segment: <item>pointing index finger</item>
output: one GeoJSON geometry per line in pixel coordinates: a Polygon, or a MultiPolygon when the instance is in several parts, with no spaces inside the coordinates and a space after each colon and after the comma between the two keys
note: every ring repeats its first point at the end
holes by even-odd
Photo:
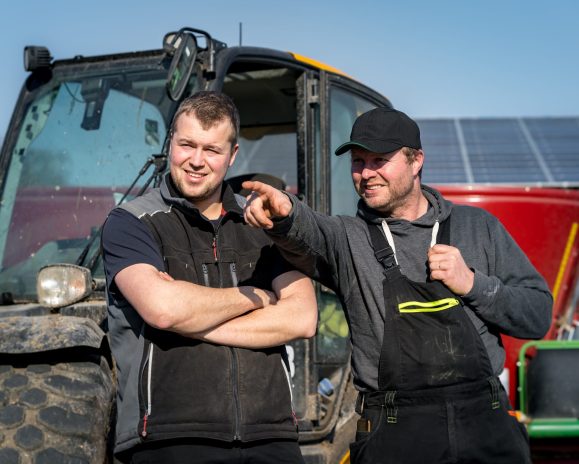
{"type": "Polygon", "coordinates": [[[259,181],[245,181],[241,184],[243,188],[261,194],[266,194],[271,191],[272,187],[266,184],[259,181]]]}

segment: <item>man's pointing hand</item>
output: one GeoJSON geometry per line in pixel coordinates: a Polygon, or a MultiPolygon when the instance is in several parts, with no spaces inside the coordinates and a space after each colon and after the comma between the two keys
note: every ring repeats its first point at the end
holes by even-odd
{"type": "Polygon", "coordinates": [[[253,227],[269,229],[273,227],[273,223],[271,219],[287,217],[290,213],[292,209],[292,204],[289,198],[281,191],[267,184],[257,181],[247,181],[242,183],[242,187],[253,192],[247,196],[247,202],[244,211],[244,216],[247,223],[253,227]]]}

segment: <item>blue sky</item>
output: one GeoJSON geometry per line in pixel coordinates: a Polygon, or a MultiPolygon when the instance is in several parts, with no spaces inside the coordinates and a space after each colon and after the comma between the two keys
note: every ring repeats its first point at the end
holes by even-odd
{"type": "Polygon", "coordinates": [[[159,48],[164,34],[184,26],[200,28],[232,46],[239,43],[239,23],[243,24],[243,44],[293,51],[337,67],[389,97],[396,107],[415,117],[564,116],[579,114],[579,2],[572,0],[430,0],[349,0],[240,1],[108,0],[27,0],[4,5],[0,21],[0,55],[3,59],[0,92],[0,140],[4,135],[20,88],[26,76],[21,62],[24,45],[46,45],[57,60],[77,56],[159,48]]]}

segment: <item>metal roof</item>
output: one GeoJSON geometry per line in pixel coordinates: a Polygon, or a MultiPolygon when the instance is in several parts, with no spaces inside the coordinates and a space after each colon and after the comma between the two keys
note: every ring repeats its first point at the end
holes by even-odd
{"type": "Polygon", "coordinates": [[[425,152],[425,162],[423,174],[423,182],[429,184],[461,184],[465,183],[523,185],[559,186],[579,187],[579,117],[526,117],[524,118],[468,118],[446,119],[416,119],[421,131],[422,146],[425,152]]]}

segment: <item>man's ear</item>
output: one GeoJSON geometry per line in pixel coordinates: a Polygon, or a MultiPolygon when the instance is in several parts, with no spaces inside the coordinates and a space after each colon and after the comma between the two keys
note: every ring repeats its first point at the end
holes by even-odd
{"type": "Polygon", "coordinates": [[[424,161],[424,153],[422,149],[418,149],[415,153],[414,159],[412,163],[413,165],[413,174],[417,176],[422,169],[424,161]]]}
{"type": "Polygon", "coordinates": [[[229,162],[229,167],[231,167],[232,166],[234,162],[238,152],[239,146],[238,144],[235,144],[232,148],[230,161],[229,162]]]}

